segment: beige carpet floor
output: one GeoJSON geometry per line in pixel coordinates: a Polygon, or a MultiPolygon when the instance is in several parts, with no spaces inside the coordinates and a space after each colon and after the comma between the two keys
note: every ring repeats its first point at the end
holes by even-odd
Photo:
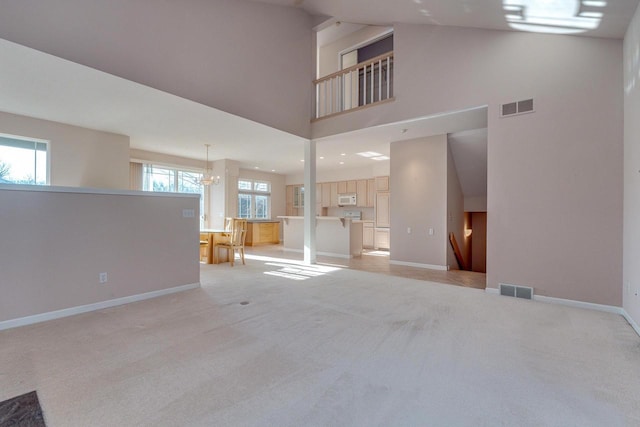
{"type": "Polygon", "coordinates": [[[640,339],[622,317],[611,314],[496,296],[478,290],[327,266],[305,267],[284,259],[253,258],[244,265],[202,265],[202,288],[146,301],[0,332],[0,401],[36,389],[49,427],[65,426],[636,426],[640,425],[640,339]]]}

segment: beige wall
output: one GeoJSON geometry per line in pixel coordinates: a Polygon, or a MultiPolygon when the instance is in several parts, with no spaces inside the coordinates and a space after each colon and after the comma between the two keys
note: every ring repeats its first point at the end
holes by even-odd
{"type": "Polygon", "coordinates": [[[58,186],[103,188],[112,189],[129,189],[129,137],[121,135],[73,126],[55,122],[2,112],[0,112],[0,133],[40,139],[50,141],[49,148],[50,184],[58,186]]]}
{"type": "Polygon", "coordinates": [[[0,17],[0,37],[11,41],[164,91],[304,137],[309,137],[312,81],[315,73],[312,64],[312,18],[300,9],[256,2],[229,0],[185,0],[180,2],[147,0],[119,0],[92,2],[81,0],[64,0],[53,2],[25,0],[18,2],[3,2],[0,17]]]}
{"type": "Polygon", "coordinates": [[[198,199],[192,196],[158,195],[145,193],[111,194],[83,193],[81,189],[56,188],[31,190],[4,185],[0,189],[0,217],[3,223],[2,240],[0,247],[0,322],[18,318],[191,284],[199,282],[198,218],[182,218],[183,209],[197,209],[198,199]],[[108,273],[108,283],[99,285],[99,275],[102,271],[108,273]]]}
{"type": "Polygon", "coordinates": [[[487,262],[488,286],[494,288],[501,282],[535,287],[536,294],[617,306],[622,304],[622,192],[623,137],[622,42],[618,40],[423,25],[395,24],[394,29],[395,73],[395,102],[313,123],[313,138],[391,122],[488,104],[488,235],[487,262]],[[500,103],[535,98],[535,113],[502,119],[498,117],[500,103]]]}
{"type": "Polygon", "coordinates": [[[625,37],[624,44],[624,114],[625,118],[624,123],[624,238],[623,305],[628,314],[640,325],[640,170],[640,119],[640,61],[637,53],[640,49],[640,10],[637,10],[625,37]]]}
{"type": "MultiPolygon", "coordinates": [[[[464,198],[458,177],[450,146],[447,143],[447,236],[452,232],[455,235],[456,241],[463,257],[466,251],[464,232],[464,198]]],[[[447,262],[451,269],[460,269],[464,266],[459,266],[452,247],[447,237],[447,258],[447,262]]],[[[464,259],[465,264],[468,263],[468,259],[464,259]]]]}
{"type": "Polygon", "coordinates": [[[444,267],[447,263],[447,139],[446,134],[432,137],[391,143],[391,234],[391,246],[390,257],[392,261],[415,263],[444,267]],[[428,235],[428,228],[434,228],[434,235],[428,235]],[[411,227],[411,234],[407,233],[407,227],[411,227]]]}

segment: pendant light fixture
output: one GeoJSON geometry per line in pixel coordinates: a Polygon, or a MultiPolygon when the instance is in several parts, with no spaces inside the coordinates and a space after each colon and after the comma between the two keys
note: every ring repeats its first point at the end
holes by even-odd
{"type": "Polygon", "coordinates": [[[202,176],[200,180],[200,184],[207,186],[212,185],[210,184],[216,185],[219,183],[220,177],[218,176],[214,177],[211,172],[211,170],[209,167],[209,150],[210,144],[205,144],[206,150],[206,159],[205,168],[202,176]]]}

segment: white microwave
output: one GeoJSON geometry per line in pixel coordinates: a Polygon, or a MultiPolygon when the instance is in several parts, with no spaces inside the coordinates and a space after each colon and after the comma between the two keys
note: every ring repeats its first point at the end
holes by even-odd
{"type": "Polygon", "coordinates": [[[354,206],[358,203],[357,202],[356,194],[339,194],[338,197],[338,206],[354,206]]]}

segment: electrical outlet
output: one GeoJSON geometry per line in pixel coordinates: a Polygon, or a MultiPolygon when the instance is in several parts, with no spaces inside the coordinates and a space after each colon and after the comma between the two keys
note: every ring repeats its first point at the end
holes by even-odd
{"type": "Polygon", "coordinates": [[[99,273],[99,283],[102,284],[107,283],[108,279],[108,276],[106,272],[101,272],[103,273],[99,273]]]}
{"type": "Polygon", "coordinates": [[[194,218],[195,216],[195,210],[193,209],[184,209],[183,208],[182,213],[183,218],[194,218]]]}
{"type": "Polygon", "coordinates": [[[429,228],[428,231],[428,235],[432,236],[433,234],[434,236],[434,230],[433,228],[429,228]]]}

